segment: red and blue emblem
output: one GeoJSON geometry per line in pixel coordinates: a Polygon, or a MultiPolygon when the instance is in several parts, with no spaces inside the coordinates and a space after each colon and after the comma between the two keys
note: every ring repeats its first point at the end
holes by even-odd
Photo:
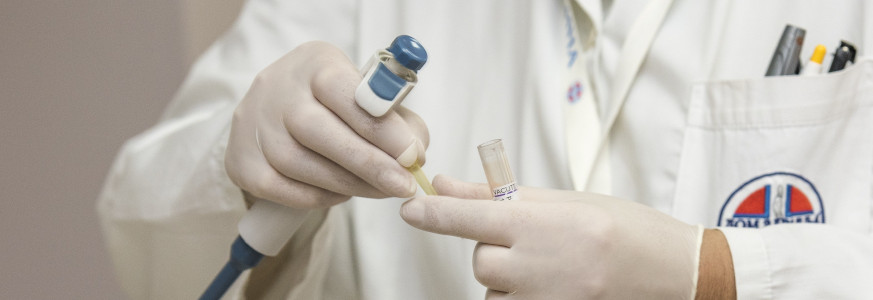
{"type": "Polygon", "coordinates": [[[583,91],[583,87],[579,81],[575,81],[574,83],[569,86],[567,93],[567,98],[568,102],[572,104],[577,102],[581,97],[583,91]]]}
{"type": "Polygon", "coordinates": [[[812,183],[801,175],[785,172],[775,172],[756,177],[744,183],[731,194],[723,206],[719,216],[718,226],[758,228],[783,223],[825,223],[824,209],[820,195],[812,183]]]}

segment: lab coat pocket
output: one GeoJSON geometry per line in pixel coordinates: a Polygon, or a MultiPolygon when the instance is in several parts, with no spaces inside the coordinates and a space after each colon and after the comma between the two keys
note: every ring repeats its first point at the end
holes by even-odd
{"type": "Polygon", "coordinates": [[[690,223],[711,226],[746,227],[758,228],[788,223],[825,223],[864,232],[870,228],[871,204],[873,197],[873,60],[865,60],[841,72],[812,76],[789,76],[701,83],[694,86],[688,108],[688,117],[678,172],[673,212],[676,217],[690,223]]]}

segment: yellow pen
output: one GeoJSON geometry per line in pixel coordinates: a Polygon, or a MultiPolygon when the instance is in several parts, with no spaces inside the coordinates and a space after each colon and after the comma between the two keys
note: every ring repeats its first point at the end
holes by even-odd
{"type": "Polygon", "coordinates": [[[810,59],[804,66],[801,72],[801,76],[816,74],[821,73],[822,67],[822,63],[826,53],[826,48],[824,45],[818,44],[815,48],[812,55],[810,59]]]}

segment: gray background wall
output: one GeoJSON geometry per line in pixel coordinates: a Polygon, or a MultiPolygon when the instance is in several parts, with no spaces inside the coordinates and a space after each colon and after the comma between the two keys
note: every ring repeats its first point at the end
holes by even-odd
{"type": "Polygon", "coordinates": [[[111,161],[124,140],[152,125],[183,79],[192,60],[233,21],[243,1],[175,0],[126,1],[114,0],[50,1],[0,0],[0,198],[0,299],[124,299],[117,284],[102,239],[95,210],[95,201],[111,161]]]}

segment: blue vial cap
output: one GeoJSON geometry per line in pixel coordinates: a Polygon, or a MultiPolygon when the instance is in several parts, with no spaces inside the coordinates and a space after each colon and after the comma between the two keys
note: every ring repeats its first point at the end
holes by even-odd
{"type": "Polygon", "coordinates": [[[427,53],[423,46],[418,41],[412,37],[407,35],[401,35],[396,38],[387,49],[401,65],[416,72],[421,69],[427,60],[427,53]]]}

